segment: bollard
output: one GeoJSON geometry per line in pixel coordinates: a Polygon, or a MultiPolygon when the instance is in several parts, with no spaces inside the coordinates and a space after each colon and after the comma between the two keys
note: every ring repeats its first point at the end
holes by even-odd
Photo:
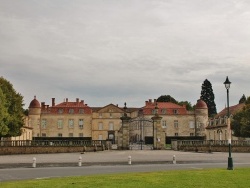
{"type": "Polygon", "coordinates": [[[33,157],[33,161],[32,166],[34,168],[36,168],[36,159],[37,158],[33,157]]]}
{"type": "Polygon", "coordinates": [[[176,164],[176,157],[177,156],[173,155],[173,164],[176,164]]]}
{"type": "Polygon", "coordinates": [[[128,156],[128,164],[131,165],[131,160],[132,162],[131,157],[131,156],[128,156]]]}
{"type": "Polygon", "coordinates": [[[80,168],[82,165],[82,158],[83,157],[79,156],[78,165],[80,168]]]}

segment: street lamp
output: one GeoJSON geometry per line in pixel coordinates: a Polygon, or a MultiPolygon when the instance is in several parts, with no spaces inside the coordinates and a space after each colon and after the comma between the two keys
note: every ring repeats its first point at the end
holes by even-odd
{"type": "Polygon", "coordinates": [[[233,170],[233,160],[231,156],[231,130],[230,123],[229,104],[229,90],[231,82],[229,80],[227,75],[226,80],[224,83],[225,87],[227,91],[227,118],[228,116],[227,124],[229,132],[228,141],[229,150],[228,165],[227,169],[229,170],[233,170]]]}

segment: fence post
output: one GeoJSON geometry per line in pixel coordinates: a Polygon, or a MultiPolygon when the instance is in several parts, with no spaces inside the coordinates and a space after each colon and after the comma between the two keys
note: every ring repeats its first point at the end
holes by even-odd
{"type": "Polygon", "coordinates": [[[132,160],[130,154],[128,157],[128,164],[131,165],[132,160]]]}
{"type": "Polygon", "coordinates": [[[173,164],[176,164],[176,157],[177,156],[173,155],[173,164]]]}
{"type": "Polygon", "coordinates": [[[82,158],[83,157],[79,156],[78,165],[80,168],[82,165],[82,158]]]}
{"type": "Polygon", "coordinates": [[[33,161],[32,166],[34,168],[36,168],[36,159],[37,158],[33,157],[33,161]]]}

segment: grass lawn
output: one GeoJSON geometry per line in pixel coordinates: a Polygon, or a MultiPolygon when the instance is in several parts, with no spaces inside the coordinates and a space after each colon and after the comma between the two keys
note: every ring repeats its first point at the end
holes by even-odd
{"type": "Polygon", "coordinates": [[[100,175],[84,176],[74,177],[56,178],[36,180],[19,181],[9,182],[0,182],[0,188],[23,188],[21,187],[29,188],[69,188],[90,188],[109,187],[119,188],[123,187],[150,188],[154,187],[159,188],[167,187],[172,188],[180,187],[185,188],[205,188],[207,187],[212,188],[216,187],[223,188],[232,188],[230,187],[245,188],[250,187],[250,168],[240,168],[235,170],[217,169],[193,170],[163,171],[159,172],[137,173],[118,174],[106,175],[100,175]]]}

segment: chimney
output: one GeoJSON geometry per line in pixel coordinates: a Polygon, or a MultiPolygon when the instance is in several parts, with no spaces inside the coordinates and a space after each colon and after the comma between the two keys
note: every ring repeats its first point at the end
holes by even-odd
{"type": "Polygon", "coordinates": [[[148,104],[148,101],[145,101],[145,106],[149,105],[148,104]]]}
{"type": "Polygon", "coordinates": [[[41,102],[41,105],[42,109],[45,109],[45,102],[41,102]]]}
{"type": "Polygon", "coordinates": [[[156,99],[154,99],[154,103],[156,103],[156,99]]]}
{"type": "Polygon", "coordinates": [[[68,102],[68,98],[66,98],[66,104],[68,102]]]}
{"type": "Polygon", "coordinates": [[[149,103],[152,103],[152,99],[149,99],[149,103]]]}
{"type": "Polygon", "coordinates": [[[52,98],[52,107],[55,106],[55,98],[52,98]]]}
{"type": "Polygon", "coordinates": [[[84,100],[81,100],[81,103],[84,104],[84,100]]]}
{"type": "Polygon", "coordinates": [[[79,103],[79,98],[76,98],[76,102],[79,103]]]}

